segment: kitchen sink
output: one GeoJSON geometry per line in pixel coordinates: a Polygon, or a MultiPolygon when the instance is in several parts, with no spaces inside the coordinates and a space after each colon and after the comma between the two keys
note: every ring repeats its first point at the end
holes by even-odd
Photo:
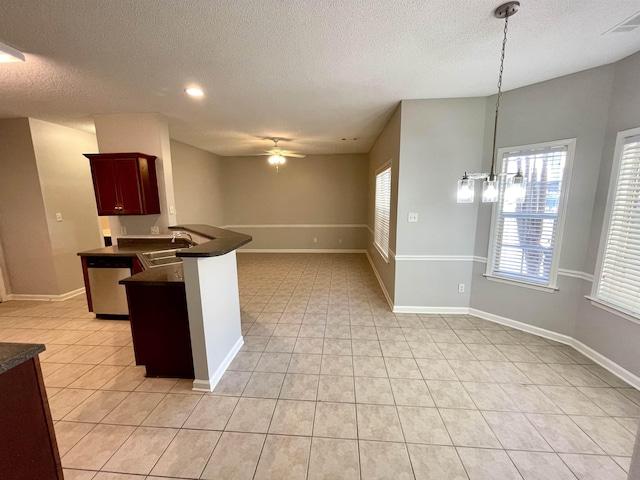
{"type": "Polygon", "coordinates": [[[156,259],[161,258],[175,257],[176,252],[180,249],[166,249],[168,250],[164,250],[148,252],[141,254],[146,258],[144,259],[152,260],[156,259]]]}
{"type": "Polygon", "coordinates": [[[182,263],[182,259],[175,256],[176,252],[181,249],[169,249],[165,250],[155,251],[143,253],[142,256],[144,259],[147,266],[151,268],[164,266],[169,265],[182,263]]]}

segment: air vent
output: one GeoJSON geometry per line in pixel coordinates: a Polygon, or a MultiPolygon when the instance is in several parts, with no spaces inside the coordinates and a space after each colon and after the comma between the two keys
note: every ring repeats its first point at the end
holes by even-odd
{"type": "Polygon", "coordinates": [[[630,32],[640,27],[640,12],[638,12],[633,15],[605,32],[603,35],[617,33],[623,33],[630,32]]]}

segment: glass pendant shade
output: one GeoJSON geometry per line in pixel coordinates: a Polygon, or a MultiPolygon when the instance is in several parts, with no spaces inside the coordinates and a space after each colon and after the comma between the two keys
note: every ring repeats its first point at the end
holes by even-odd
{"type": "Polygon", "coordinates": [[[494,203],[498,201],[499,189],[499,183],[497,179],[493,180],[486,179],[483,183],[483,187],[482,202],[485,203],[494,203]]]}
{"type": "Polygon", "coordinates": [[[271,165],[279,165],[284,164],[286,160],[284,156],[277,154],[275,154],[270,156],[268,160],[271,165]]]}
{"type": "Polygon", "coordinates": [[[458,180],[457,199],[457,203],[473,203],[474,199],[474,180],[466,178],[462,178],[464,179],[458,180]]]}
{"type": "Polygon", "coordinates": [[[521,203],[525,200],[526,190],[526,183],[525,179],[520,172],[513,177],[507,180],[507,186],[505,192],[505,202],[510,203],[521,203]]]}

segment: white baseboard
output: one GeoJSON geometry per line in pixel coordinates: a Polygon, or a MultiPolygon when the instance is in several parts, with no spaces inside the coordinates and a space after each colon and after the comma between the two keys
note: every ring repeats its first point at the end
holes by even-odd
{"type": "Polygon", "coordinates": [[[194,379],[192,389],[194,391],[202,392],[206,392],[210,393],[213,389],[209,380],[200,380],[194,379]]]}
{"type": "Polygon", "coordinates": [[[238,340],[234,345],[213,374],[212,374],[208,380],[202,380],[194,379],[192,391],[212,392],[235,357],[244,344],[243,335],[238,340]]]}
{"type": "Polygon", "coordinates": [[[365,253],[375,275],[381,288],[386,299],[393,312],[394,310],[394,306],[390,296],[382,280],[367,249],[363,252],[365,253]]]}
{"type": "Polygon", "coordinates": [[[465,307],[444,307],[430,306],[426,307],[418,306],[397,306],[397,305],[393,307],[393,313],[408,313],[431,314],[441,314],[439,315],[451,314],[455,315],[466,314],[469,312],[469,308],[465,307]]]}
{"type": "Polygon", "coordinates": [[[84,287],[59,295],[26,294],[7,294],[7,300],[19,300],[42,301],[63,301],[85,293],[85,288],[84,287]]]}
{"type": "Polygon", "coordinates": [[[598,352],[586,345],[576,339],[572,339],[571,347],[572,346],[581,353],[595,362],[616,376],[637,389],[640,390],[640,377],[637,376],[598,352]]]}
{"type": "Polygon", "coordinates": [[[569,336],[531,325],[504,317],[480,310],[469,308],[468,313],[477,317],[510,327],[545,338],[570,345],[574,339],[569,336]]]}
{"type": "Polygon", "coordinates": [[[640,390],[640,378],[615,362],[574,338],[569,336],[517,321],[479,310],[470,308],[468,313],[477,317],[507,326],[565,344],[571,346],[581,353],[619,378],[632,386],[640,390]]]}
{"type": "Polygon", "coordinates": [[[241,248],[236,250],[237,253],[364,253],[367,251],[363,249],[247,249],[241,248]]]}

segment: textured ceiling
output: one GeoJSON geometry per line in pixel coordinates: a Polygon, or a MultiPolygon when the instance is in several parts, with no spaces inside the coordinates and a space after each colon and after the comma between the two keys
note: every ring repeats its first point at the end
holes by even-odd
{"type": "MultiPolygon", "coordinates": [[[[242,155],[267,150],[272,144],[260,137],[282,137],[292,139],[281,147],[305,153],[367,152],[400,99],[482,96],[494,93],[503,23],[493,17],[493,10],[501,1],[471,0],[52,0],[0,0],[0,40],[25,52],[27,63],[0,64],[0,117],[28,116],[90,130],[94,113],[159,112],[169,117],[171,137],[222,155],[242,155]],[[189,84],[201,85],[207,96],[198,100],[186,97],[183,90],[189,84]]],[[[639,10],[638,0],[522,0],[522,8],[510,23],[504,86],[510,89],[616,61],[640,50],[640,28],[630,33],[601,35],[639,10]]]]}

